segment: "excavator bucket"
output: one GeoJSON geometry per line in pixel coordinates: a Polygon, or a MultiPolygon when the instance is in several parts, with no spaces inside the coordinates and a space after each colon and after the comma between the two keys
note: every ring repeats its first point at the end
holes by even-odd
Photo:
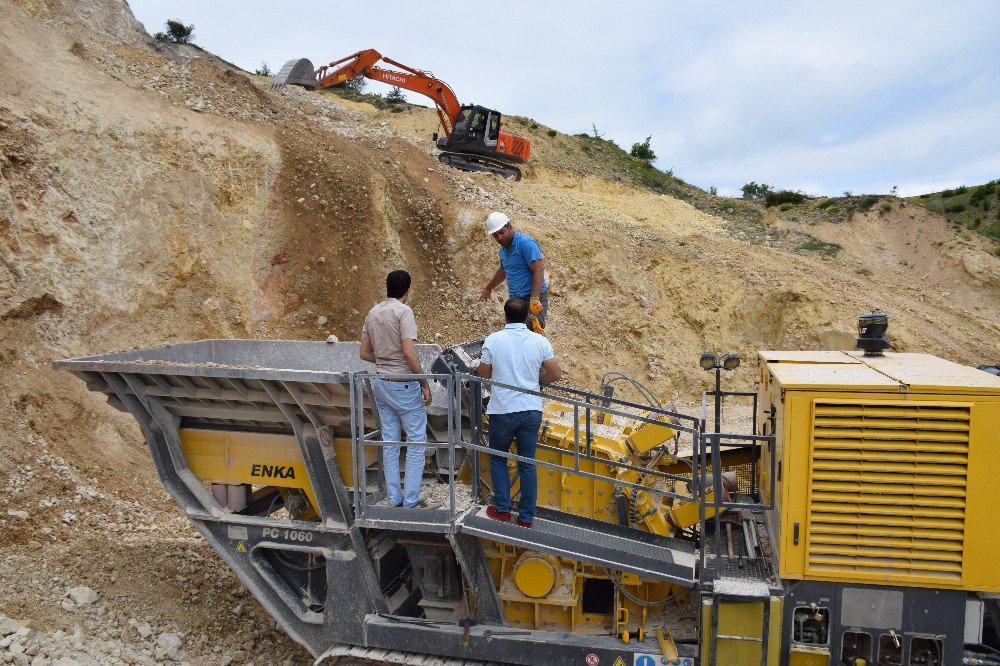
{"type": "Polygon", "coordinates": [[[285,84],[299,85],[309,89],[313,88],[316,84],[316,79],[315,68],[309,59],[305,58],[288,60],[271,82],[270,90],[280,90],[285,84]]]}

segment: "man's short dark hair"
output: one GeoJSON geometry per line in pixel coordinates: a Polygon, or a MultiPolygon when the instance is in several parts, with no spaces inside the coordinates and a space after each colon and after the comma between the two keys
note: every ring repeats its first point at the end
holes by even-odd
{"type": "Polygon", "coordinates": [[[387,275],[386,282],[386,290],[388,298],[400,298],[407,293],[411,285],[411,277],[407,271],[401,269],[392,271],[387,275]]]}
{"type": "Polygon", "coordinates": [[[513,297],[507,300],[504,305],[504,310],[506,318],[509,323],[525,323],[528,317],[529,310],[527,301],[521,298],[513,297]]]}

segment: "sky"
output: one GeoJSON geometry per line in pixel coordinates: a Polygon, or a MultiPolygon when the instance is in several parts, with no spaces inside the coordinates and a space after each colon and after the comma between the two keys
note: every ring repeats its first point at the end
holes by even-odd
{"type": "MultiPolygon", "coordinates": [[[[627,149],[649,136],[660,168],[702,188],[716,187],[721,195],[738,195],[743,184],[753,181],[812,195],[887,193],[895,186],[902,197],[1000,178],[1000,5],[996,0],[842,0],[835,2],[721,0],[716,2],[551,2],[512,0],[496,4],[416,0],[385,2],[130,0],[131,9],[152,35],[171,17],[195,26],[194,43],[252,72],[266,62],[275,72],[288,59],[307,57],[318,67],[368,47],[412,67],[431,71],[454,89],[460,100],[531,118],[567,134],[593,131],[627,149]]],[[[365,91],[384,93],[390,88],[371,81],[365,91]]],[[[428,104],[421,95],[408,94],[411,102],[428,104]]]]}

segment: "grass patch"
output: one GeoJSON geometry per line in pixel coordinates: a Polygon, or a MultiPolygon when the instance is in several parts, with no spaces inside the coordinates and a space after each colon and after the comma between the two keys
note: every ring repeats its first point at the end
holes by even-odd
{"type": "Polygon", "coordinates": [[[879,201],[879,197],[875,195],[867,195],[862,198],[858,204],[858,208],[862,211],[868,211],[879,201]]]}
{"type": "Polygon", "coordinates": [[[826,242],[811,236],[808,240],[798,245],[796,249],[807,252],[814,252],[829,256],[834,256],[842,249],[839,244],[826,242]]]}

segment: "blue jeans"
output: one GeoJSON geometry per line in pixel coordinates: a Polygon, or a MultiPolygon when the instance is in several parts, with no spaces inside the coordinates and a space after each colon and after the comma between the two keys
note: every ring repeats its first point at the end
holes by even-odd
{"type": "Polygon", "coordinates": [[[381,439],[385,441],[401,441],[401,430],[405,430],[407,437],[404,486],[401,493],[399,462],[400,454],[400,445],[388,445],[383,448],[385,478],[389,503],[394,506],[404,505],[413,508],[419,501],[419,493],[424,465],[425,446],[410,446],[410,442],[426,442],[427,416],[422,400],[422,388],[418,381],[399,382],[376,379],[372,387],[381,425],[381,439]]]}
{"type": "MultiPolygon", "coordinates": [[[[494,450],[509,453],[512,442],[517,441],[517,455],[534,459],[542,416],[542,411],[528,410],[503,414],[489,414],[489,447],[494,450]]],[[[517,461],[520,484],[520,496],[518,504],[518,518],[521,522],[532,523],[536,504],[537,489],[536,463],[517,461]]],[[[507,469],[508,459],[500,456],[490,456],[490,472],[493,485],[494,505],[498,512],[506,513],[512,510],[512,502],[510,496],[510,480],[507,469]]]]}

